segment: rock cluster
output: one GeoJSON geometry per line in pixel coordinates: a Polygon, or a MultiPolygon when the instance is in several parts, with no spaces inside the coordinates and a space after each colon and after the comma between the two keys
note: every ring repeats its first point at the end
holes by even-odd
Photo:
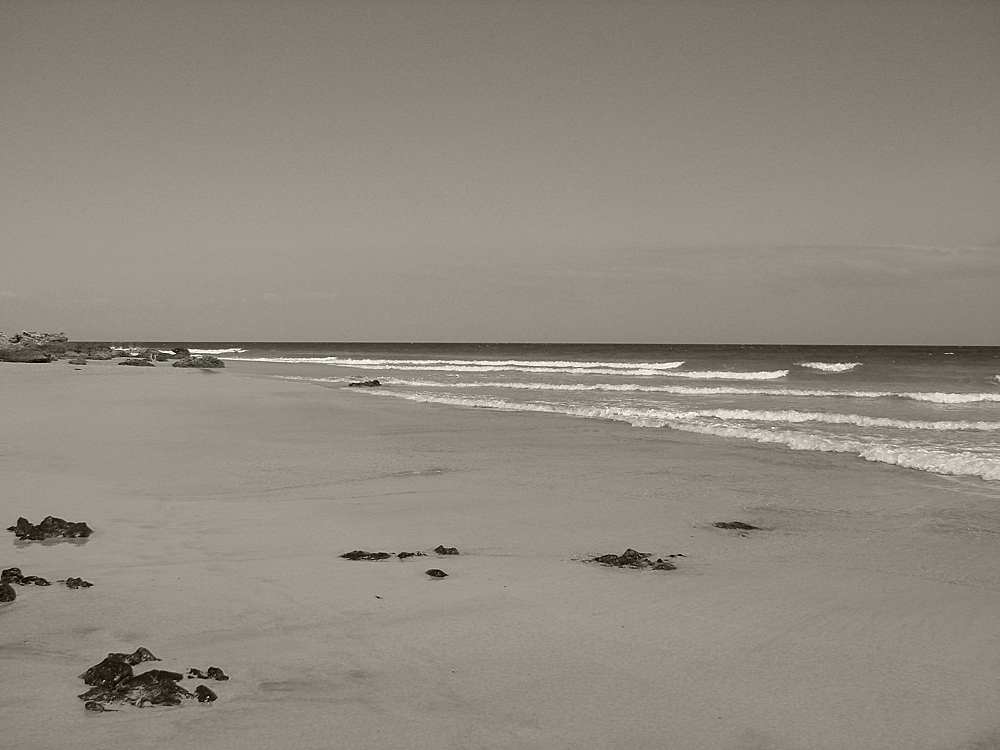
{"type": "MultiPolygon", "coordinates": [[[[356,550],[340,555],[341,558],[352,560],[361,560],[378,561],[387,559],[393,556],[394,553],[384,552],[369,552],[362,550],[356,550]]],[[[460,555],[459,550],[454,547],[446,547],[440,545],[432,551],[440,555],[460,555]]],[[[405,551],[395,555],[401,560],[411,557],[420,556],[426,556],[426,552],[418,551],[413,552],[405,551]]]]}
{"type": "Polygon", "coordinates": [[[377,387],[381,386],[380,380],[374,379],[371,380],[355,382],[350,382],[347,387],[377,387]]]}
{"type": "Polygon", "coordinates": [[[3,570],[0,574],[0,582],[14,584],[21,586],[31,585],[42,586],[48,586],[52,584],[46,579],[38,576],[24,576],[19,568],[13,567],[3,570]]]}
{"type": "MultiPolygon", "coordinates": [[[[630,548],[620,555],[608,554],[590,558],[589,562],[594,562],[604,565],[616,567],[639,569],[648,568],[654,570],[676,570],[676,565],[661,558],[651,561],[652,553],[642,553],[630,548]]],[[[679,557],[684,555],[666,555],[671,558],[679,557]]]]}
{"type": "MultiPolygon", "coordinates": [[[[196,699],[200,702],[212,702],[219,696],[207,686],[200,685],[192,692],[178,684],[184,677],[179,673],[155,668],[136,675],[133,667],[146,661],[161,661],[147,649],[139,648],[133,654],[111,653],[100,663],[90,668],[79,677],[92,688],[78,697],[85,702],[85,709],[98,712],[110,710],[103,704],[110,703],[127,703],[140,707],[160,705],[174,706],[187,699],[196,699]]],[[[222,681],[230,678],[218,667],[210,667],[206,674],[196,669],[189,669],[188,678],[212,679],[222,681]]]]}
{"type": "Polygon", "coordinates": [[[207,355],[200,355],[198,356],[188,356],[173,362],[172,367],[190,368],[224,368],[225,365],[223,361],[215,357],[207,355]]]}
{"type": "MultiPolygon", "coordinates": [[[[12,585],[25,586],[29,585],[42,586],[50,586],[51,582],[39,576],[29,575],[24,575],[19,568],[14,567],[3,570],[0,574],[0,603],[14,601],[16,597],[16,592],[12,585]]],[[[88,588],[94,585],[80,578],[59,579],[58,583],[64,583],[69,589],[88,588]]]]}
{"type": "Polygon", "coordinates": [[[128,358],[118,362],[118,365],[149,367],[155,366],[153,362],[148,359],[142,358],[128,358]]]}
{"type": "Polygon", "coordinates": [[[40,523],[34,526],[25,517],[19,517],[16,525],[7,528],[8,531],[12,531],[18,539],[29,541],[39,541],[55,537],[70,538],[87,538],[94,532],[83,522],[70,522],[56,517],[48,516],[40,523]]]}

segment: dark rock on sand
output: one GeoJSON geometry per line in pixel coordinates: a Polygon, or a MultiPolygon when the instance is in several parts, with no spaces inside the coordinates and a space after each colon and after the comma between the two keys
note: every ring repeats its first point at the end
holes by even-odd
{"type": "Polygon", "coordinates": [[[100,663],[92,667],[80,676],[92,689],[79,696],[82,700],[99,703],[122,702],[140,706],[149,705],[176,705],[185,699],[195,698],[194,694],[177,684],[183,678],[182,674],[165,670],[153,669],[137,675],[133,671],[133,665],[147,661],[159,661],[147,649],[141,648],[132,654],[112,653],[100,663]]]}
{"type": "Polygon", "coordinates": [[[439,569],[429,569],[425,571],[426,575],[436,578],[443,578],[449,575],[443,571],[439,569]]]}
{"type": "Polygon", "coordinates": [[[88,588],[93,586],[93,584],[81,578],[72,578],[72,577],[58,582],[63,583],[70,589],[88,588]]]}
{"type": "Polygon", "coordinates": [[[740,521],[733,521],[731,522],[714,522],[712,525],[717,528],[723,529],[740,530],[760,530],[760,528],[740,521]]]}
{"type": "Polygon", "coordinates": [[[224,368],[225,365],[223,361],[215,357],[207,355],[201,355],[199,356],[191,356],[180,359],[172,363],[172,367],[189,368],[224,368]]]}
{"type": "Polygon", "coordinates": [[[442,545],[440,545],[434,549],[434,552],[440,555],[458,555],[460,554],[458,549],[454,547],[445,547],[442,545]]]}
{"type": "Polygon", "coordinates": [[[147,359],[139,358],[129,358],[118,362],[118,365],[150,367],[155,366],[154,363],[147,359]]]}
{"type": "Polygon", "coordinates": [[[179,685],[173,678],[176,673],[164,672],[160,670],[150,670],[149,672],[127,678],[113,687],[96,687],[78,696],[82,700],[89,701],[129,703],[141,707],[147,705],[178,705],[182,700],[194,698],[194,694],[179,685]]]}
{"type": "Polygon", "coordinates": [[[94,532],[83,522],[69,522],[57,517],[47,516],[39,525],[33,525],[25,517],[19,517],[17,524],[6,529],[12,531],[18,539],[30,541],[40,541],[45,539],[57,537],[70,538],[83,538],[88,537],[94,532]]]}
{"type": "Polygon", "coordinates": [[[188,358],[192,356],[190,350],[185,347],[175,347],[172,351],[175,358],[188,358]]]}
{"type": "MultiPolygon", "coordinates": [[[[608,554],[591,558],[590,561],[609,566],[638,569],[647,568],[655,570],[676,570],[676,565],[661,558],[651,561],[652,554],[639,552],[629,547],[620,555],[608,554]]],[[[667,557],[675,557],[674,554],[667,557]]]]}
{"type": "Polygon", "coordinates": [[[399,553],[397,557],[402,560],[410,557],[419,556],[426,556],[424,552],[419,551],[413,552],[404,551],[399,553]]]}
{"type": "Polygon", "coordinates": [[[107,708],[102,704],[95,701],[87,701],[84,706],[86,710],[97,712],[104,712],[109,711],[114,712],[118,709],[111,709],[107,708]]]}
{"type": "Polygon", "coordinates": [[[380,387],[381,385],[380,381],[376,379],[371,380],[356,382],[352,382],[348,384],[348,387],[380,387]]]}
{"type": "Polygon", "coordinates": [[[206,672],[193,668],[189,669],[187,676],[188,678],[209,679],[213,679],[219,681],[226,681],[230,679],[223,671],[222,669],[213,666],[208,668],[206,672]]]}
{"type": "Polygon", "coordinates": [[[212,702],[218,699],[218,695],[209,688],[203,685],[200,685],[195,688],[194,694],[199,702],[212,702]]]}
{"type": "Polygon", "coordinates": [[[113,688],[133,677],[133,669],[131,664],[120,658],[120,654],[110,654],[102,662],[91,667],[79,677],[88,685],[103,688],[113,688]]]}
{"type": "Polygon", "coordinates": [[[10,584],[4,581],[0,583],[0,603],[11,602],[15,600],[17,595],[15,589],[10,584]]]}
{"type": "Polygon", "coordinates": [[[88,360],[81,358],[75,358],[68,360],[68,363],[72,365],[86,365],[88,360]]]}
{"type": "MultiPolygon", "coordinates": [[[[121,653],[111,653],[100,663],[90,668],[79,677],[89,685],[103,687],[112,687],[133,676],[132,666],[149,661],[161,661],[146,648],[141,647],[131,654],[121,653]]],[[[182,677],[178,673],[177,680],[182,677]]]]}
{"type": "Polygon", "coordinates": [[[391,553],[383,552],[368,552],[361,550],[355,550],[351,552],[343,554],[339,557],[346,559],[353,560],[383,560],[392,556],[391,553]]]}
{"type": "Polygon", "coordinates": [[[51,585],[50,581],[38,576],[24,576],[19,568],[14,567],[3,570],[0,574],[0,581],[8,583],[16,584],[20,586],[30,585],[47,586],[51,585]]]}

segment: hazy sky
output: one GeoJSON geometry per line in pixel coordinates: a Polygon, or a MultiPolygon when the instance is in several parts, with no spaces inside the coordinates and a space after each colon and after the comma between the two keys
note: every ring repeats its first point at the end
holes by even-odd
{"type": "Polygon", "coordinates": [[[556,341],[1000,344],[1000,1],[559,0],[269,0],[0,0],[0,330],[64,330],[75,339],[215,340],[556,341]]]}

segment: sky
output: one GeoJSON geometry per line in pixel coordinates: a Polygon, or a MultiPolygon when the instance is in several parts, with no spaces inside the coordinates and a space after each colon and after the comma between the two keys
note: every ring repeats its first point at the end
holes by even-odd
{"type": "Polygon", "coordinates": [[[730,0],[168,0],[0,0],[0,331],[64,331],[75,340],[224,341],[439,341],[1000,345],[1000,3],[993,0],[730,0]]]}

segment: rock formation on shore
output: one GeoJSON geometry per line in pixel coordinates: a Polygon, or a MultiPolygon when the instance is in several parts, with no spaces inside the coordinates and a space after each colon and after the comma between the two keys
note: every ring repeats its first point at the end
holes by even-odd
{"type": "Polygon", "coordinates": [[[172,363],[172,367],[193,368],[224,368],[225,365],[223,361],[215,357],[207,355],[201,355],[199,356],[192,356],[186,357],[172,363]]]}
{"type": "Polygon", "coordinates": [[[29,331],[25,331],[20,333],[8,335],[0,332],[0,361],[11,362],[44,363],[49,362],[66,352],[68,339],[64,333],[45,333],[29,331]]]}
{"type": "Polygon", "coordinates": [[[92,360],[111,360],[115,355],[109,345],[98,343],[89,343],[69,342],[64,333],[49,333],[29,331],[24,331],[17,334],[5,334],[0,331],[0,361],[15,362],[46,363],[62,357],[92,360]]]}

